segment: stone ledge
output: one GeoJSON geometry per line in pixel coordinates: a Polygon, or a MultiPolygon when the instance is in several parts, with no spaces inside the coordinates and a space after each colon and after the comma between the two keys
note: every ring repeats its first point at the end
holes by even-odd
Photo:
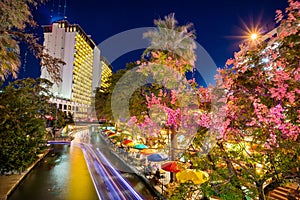
{"type": "Polygon", "coordinates": [[[0,200],[6,200],[7,198],[17,187],[28,174],[36,165],[38,163],[49,153],[50,149],[48,149],[42,154],[37,155],[39,158],[29,167],[23,172],[21,174],[3,175],[0,176],[0,186],[1,184],[0,191],[0,200]]]}

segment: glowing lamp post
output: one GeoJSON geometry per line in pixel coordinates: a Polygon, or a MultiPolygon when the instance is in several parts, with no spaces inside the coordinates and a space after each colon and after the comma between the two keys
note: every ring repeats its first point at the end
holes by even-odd
{"type": "Polygon", "coordinates": [[[257,33],[252,33],[250,36],[251,40],[253,41],[257,39],[258,37],[257,33]]]}
{"type": "Polygon", "coordinates": [[[250,33],[248,37],[249,37],[248,41],[249,40],[251,45],[255,45],[259,43],[261,38],[260,39],[260,35],[256,32],[251,32],[253,33],[250,33]]]}

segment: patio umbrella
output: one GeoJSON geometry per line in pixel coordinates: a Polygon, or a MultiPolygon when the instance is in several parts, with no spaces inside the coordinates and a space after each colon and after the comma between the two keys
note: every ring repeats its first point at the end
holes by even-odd
{"type": "Polygon", "coordinates": [[[138,149],[145,149],[149,147],[143,144],[135,144],[133,147],[133,148],[138,149]]]}
{"type": "Polygon", "coordinates": [[[128,143],[134,142],[132,140],[128,139],[124,140],[122,143],[125,145],[130,144],[128,143]]]}
{"type": "Polygon", "coordinates": [[[153,162],[160,162],[168,159],[168,156],[166,154],[160,153],[154,153],[156,154],[152,154],[147,157],[147,160],[153,162]]]}
{"type": "Polygon", "coordinates": [[[106,130],[101,131],[105,133],[105,134],[114,133],[113,131],[109,130],[106,129],[106,130]]]}
{"type": "Polygon", "coordinates": [[[167,162],[161,165],[161,169],[162,169],[169,172],[173,172],[177,173],[177,172],[181,171],[180,168],[180,167],[176,161],[170,161],[168,162],[167,162]]]}
{"type": "Polygon", "coordinates": [[[107,134],[108,136],[115,135],[117,134],[113,132],[110,132],[107,134]]]}
{"type": "Polygon", "coordinates": [[[113,135],[109,135],[108,138],[113,139],[118,137],[118,135],[116,134],[111,134],[113,135]]]}
{"type": "Polygon", "coordinates": [[[140,151],[140,153],[145,155],[149,155],[153,154],[157,152],[155,149],[144,149],[140,151]]]}
{"type": "Polygon", "coordinates": [[[206,172],[202,171],[197,171],[190,169],[186,169],[186,170],[179,172],[176,175],[177,180],[181,182],[179,183],[183,183],[187,181],[191,181],[195,184],[201,184],[207,181],[209,176],[206,172]]]}
{"type": "Polygon", "coordinates": [[[134,147],[135,143],[133,141],[127,144],[125,145],[129,147],[134,147]]]}

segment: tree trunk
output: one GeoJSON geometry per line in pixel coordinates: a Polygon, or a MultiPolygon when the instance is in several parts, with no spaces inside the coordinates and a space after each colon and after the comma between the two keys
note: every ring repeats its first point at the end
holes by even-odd
{"type": "MultiPolygon", "coordinates": [[[[171,161],[174,161],[176,157],[176,152],[178,147],[177,134],[177,133],[174,127],[172,127],[171,130],[171,159],[170,157],[171,161]]],[[[172,182],[176,181],[176,177],[174,172],[171,172],[170,175],[170,182],[172,182]]]]}
{"type": "MultiPolygon", "coordinates": [[[[220,143],[218,144],[220,148],[223,152],[224,153],[223,158],[224,161],[226,162],[228,170],[233,174],[235,178],[234,180],[238,180],[238,174],[231,161],[226,153],[226,152],[222,143],[220,143]]],[[[246,194],[243,189],[242,189],[240,185],[236,184],[234,184],[234,187],[239,190],[240,190],[243,195],[243,200],[246,200],[246,194]]]]}
{"type": "Polygon", "coordinates": [[[259,200],[266,200],[265,194],[264,193],[263,184],[264,183],[256,182],[256,184],[259,196],[259,200]]]}
{"type": "Polygon", "coordinates": [[[209,152],[207,155],[208,160],[212,163],[212,168],[215,172],[216,169],[216,166],[209,152]]]}

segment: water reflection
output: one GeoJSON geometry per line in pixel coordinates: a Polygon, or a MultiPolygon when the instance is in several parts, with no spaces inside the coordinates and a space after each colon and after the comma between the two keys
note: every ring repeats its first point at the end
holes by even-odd
{"type": "Polygon", "coordinates": [[[98,197],[94,188],[94,186],[91,180],[89,172],[82,152],[80,148],[75,146],[70,149],[70,154],[73,155],[72,158],[69,163],[71,167],[71,172],[69,176],[70,177],[67,191],[68,197],[68,199],[88,199],[86,200],[98,199],[98,197]],[[92,190],[86,188],[93,188],[93,192],[91,192],[92,190]],[[85,163],[83,166],[81,163],[85,163]]]}
{"type": "Polygon", "coordinates": [[[86,199],[91,200],[98,199],[98,197],[88,171],[81,148],[75,146],[61,145],[54,145],[51,153],[37,166],[30,172],[26,178],[7,200],[22,200],[26,199],[35,200],[49,200],[84,200],[86,199]]]}

